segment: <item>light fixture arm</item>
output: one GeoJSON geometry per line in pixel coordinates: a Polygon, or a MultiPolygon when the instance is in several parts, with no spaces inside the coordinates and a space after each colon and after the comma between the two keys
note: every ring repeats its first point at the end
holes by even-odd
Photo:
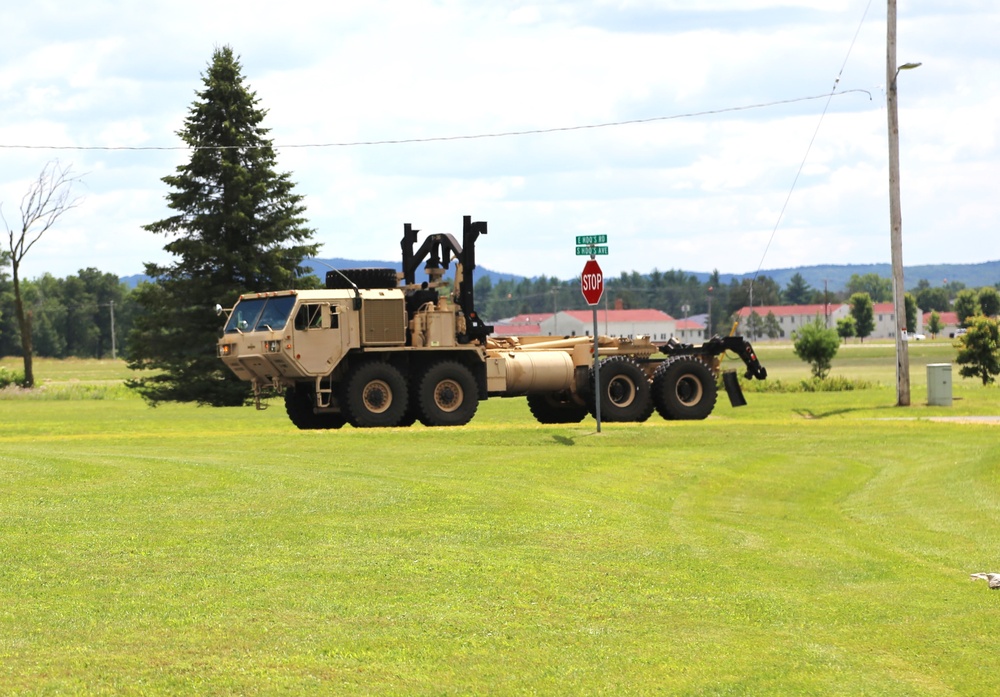
{"type": "Polygon", "coordinates": [[[911,70],[921,66],[923,62],[910,62],[902,65],[897,68],[894,75],[890,88],[894,91],[896,90],[896,85],[899,72],[903,70],[911,70]]]}

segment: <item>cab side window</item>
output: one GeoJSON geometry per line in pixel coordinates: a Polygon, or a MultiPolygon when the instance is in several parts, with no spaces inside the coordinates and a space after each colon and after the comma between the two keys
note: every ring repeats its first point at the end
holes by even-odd
{"type": "Polygon", "coordinates": [[[295,319],[295,329],[300,330],[317,329],[322,328],[322,311],[323,305],[319,304],[308,304],[300,307],[295,319]]]}

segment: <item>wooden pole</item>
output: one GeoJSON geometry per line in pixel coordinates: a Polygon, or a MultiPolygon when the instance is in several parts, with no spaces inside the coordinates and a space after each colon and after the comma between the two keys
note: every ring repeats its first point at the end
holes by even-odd
{"type": "Polygon", "coordinates": [[[896,83],[898,72],[896,65],[896,0],[887,0],[887,98],[889,161],[889,186],[892,277],[895,326],[897,394],[897,406],[910,406],[910,390],[908,346],[904,336],[906,316],[905,311],[905,292],[902,251],[899,157],[899,142],[896,83]]]}

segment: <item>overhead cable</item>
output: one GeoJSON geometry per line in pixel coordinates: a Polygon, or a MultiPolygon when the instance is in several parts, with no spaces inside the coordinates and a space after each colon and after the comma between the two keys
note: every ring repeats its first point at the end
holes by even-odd
{"type": "Polygon", "coordinates": [[[819,132],[830,105],[830,101],[833,97],[857,90],[849,90],[841,92],[836,91],[867,15],[873,0],[869,0],[845,56],[830,93],[827,97],[827,101],[819,118],[815,129],[809,142],[782,207],[779,213],[757,268],[751,280],[751,300],[752,298],[752,288],[763,266],[766,257],[797,184],[819,132]]]}
{"type": "MultiPolygon", "coordinates": [[[[785,99],[762,103],[669,115],[593,124],[478,134],[415,138],[341,142],[271,144],[272,149],[305,149],[409,144],[523,136],[615,127],[697,117],[752,110],[812,100],[827,99],[827,107],[833,97],[856,93],[865,93],[871,101],[871,92],[863,89],[852,89],[834,93],[785,99]]],[[[243,149],[248,146],[122,146],[36,145],[25,144],[0,144],[0,149],[83,151],[181,151],[243,149]]]]}

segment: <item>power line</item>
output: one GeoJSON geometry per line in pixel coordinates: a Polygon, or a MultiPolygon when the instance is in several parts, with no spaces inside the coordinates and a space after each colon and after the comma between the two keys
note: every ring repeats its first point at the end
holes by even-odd
{"type": "MultiPolygon", "coordinates": [[[[827,99],[827,109],[833,96],[842,96],[853,93],[865,93],[871,100],[871,92],[863,89],[852,89],[827,94],[799,97],[754,104],[636,119],[592,124],[477,134],[401,139],[390,139],[363,141],[275,144],[270,147],[277,149],[303,149],[394,145],[510,137],[626,126],[752,110],[820,99],[827,99]]],[[[92,146],[0,144],[0,149],[83,151],[178,151],[242,149],[254,147],[244,145],[232,146],[92,146]]]]}

